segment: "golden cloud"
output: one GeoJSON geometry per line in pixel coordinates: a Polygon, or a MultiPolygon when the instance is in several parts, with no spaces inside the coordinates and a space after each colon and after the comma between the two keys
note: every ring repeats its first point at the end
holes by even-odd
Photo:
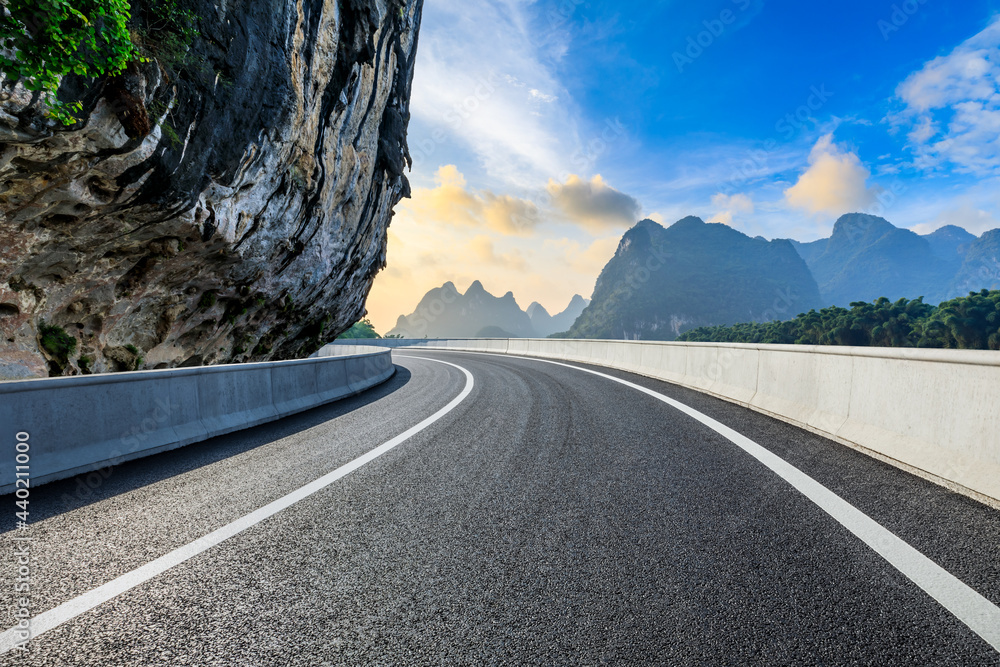
{"type": "Polygon", "coordinates": [[[441,223],[456,226],[488,229],[507,235],[528,235],[532,233],[540,220],[538,209],[533,202],[508,195],[497,195],[488,191],[475,192],[470,190],[462,173],[453,165],[444,165],[435,172],[436,188],[415,188],[410,200],[404,200],[397,209],[420,221],[441,223]]]}
{"type": "Polygon", "coordinates": [[[793,207],[805,210],[813,214],[826,214],[837,216],[853,211],[861,211],[872,205],[876,199],[877,189],[868,187],[866,183],[871,174],[855,153],[844,151],[834,143],[832,133],[821,138],[812,149],[809,158],[809,167],[799,178],[796,184],[784,191],[787,203],[793,207]]]}

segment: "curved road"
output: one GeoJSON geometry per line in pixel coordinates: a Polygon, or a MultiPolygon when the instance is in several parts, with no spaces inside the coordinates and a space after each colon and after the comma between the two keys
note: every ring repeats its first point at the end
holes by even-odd
{"type": "MultiPolygon", "coordinates": [[[[403,350],[393,354],[399,372],[388,383],[357,397],[276,422],[124,465],[91,487],[83,477],[34,489],[30,529],[13,531],[13,496],[1,497],[0,582],[15,581],[17,537],[30,536],[33,613],[54,609],[50,630],[0,657],[0,663],[23,665],[728,664],[1000,665],[1000,653],[963,621],[796,488],[726,437],[646,392],[570,366],[492,355],[403,350]],[[70,608],[115,581],[129,581],[92,608],[70,608]],[[231,531],[210,544],[197,541],[222,529],[231,531]]],[[[971,588],[987,608],[1000,603],[1000,513],[822,438],[737,406],[662,382],[607,369],[594,369],[682,403],[730,427],[817,481],[971,588]]],[[[3,629],[15,625],[12,585],[0,592],[3,629]]]]}

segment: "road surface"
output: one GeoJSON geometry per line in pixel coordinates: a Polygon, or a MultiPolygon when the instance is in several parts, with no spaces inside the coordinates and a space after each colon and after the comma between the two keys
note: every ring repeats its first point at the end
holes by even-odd
{"type": "MultiPolygon", "coordinates": [[[[393,353],[399,371],[388,383],[359,396],[273,423],[120,466],[105,477],[77,478],[33,489],[30,527],[14,529],[14,497],[2,496],[0,581],[15,581],[17,538],[30,536],[32,613],[50,612],[27,650],[0,654],[0,663],[23,665],[240,665],[651,664],[1000,665],[1000,653],[959,616],[972,614],[961,600],[950,610],[813,500],[732,440],[651,394],[613,380],[618,377],[682,404],[731,428],[877,524],[879,549],[911,549],[954,577],[942,586],[965,588],[988,608],[1000,603],[1000,513],[837,444],[746,409],[656,380],[602,368],[599,376],[576,367],[494,355],[402,350],[393,353]]],[[[16,596],[8,584],[1,595],[3,629],[15,626],[16,596]]]]}

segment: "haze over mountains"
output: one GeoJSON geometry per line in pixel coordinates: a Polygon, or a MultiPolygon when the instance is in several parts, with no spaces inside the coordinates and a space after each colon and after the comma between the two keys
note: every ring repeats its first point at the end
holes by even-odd
{"type": "Polygon", "coordinates": [[[552,317],[542,305],[534,301],[526,310],[536,334],[546,337],[556,333],[568,330],[590,302],[579,295],[575,295],[565,310],[552,317]]]}
{"type": "Polygon", "coordinates": [[[412,315],[400,318],[391,333],[407,337],[546,336],[557,334],[578,338],[670,340],[695,327],[790,319],[811,309],[887,297],[892,300],[921,297],[928,303],[936,303],[983,289],[1000,289],[1000,228],[978,237],[953,224],[924,235],[896,227],[881,217],[854,213],[838,218],[830,238],[805,243],[784,239],[752,238],[724,224],[687,217],[666,228],[651,220],[642,220],[624,234],[615,253],[598,277],[591,302],[576,295],[565,311],[552,317],[538,302],[521,311],[510,292],[499,298],[489,294],[477,280],[462,296],[451,282],[426,294],[412,315]]]}
{"type": "Polygon", "coordinates": [[[862,214],[847,214],[838,219],[830,238],[807,243],[792,242],[811,270],[819,286],[824,305],[848,306],[851,302],[872,300],[884,296],[890,299],[924,297],[926,302],[935,303],[995,285],[1000,245],[1000,229],[989,232],[978,238],[960,227],[949,225],[924,236],[894,226],[883,218],[862,214]]]}
{"type": "Polygon", "coordinates": [[[576,294],[566,310],[552,317],[537,301],[531,304],[526,312],[519,307],[512,292],[508,292],[500,298],[488,293],[478,280],[473,282],[463,295],[451,281],[431,290],[423,297],[413,313],[398,318],[396,325],[387,335],[409,338],[466,337],[544,337],[569,327],[589,302],[576,294]]]}

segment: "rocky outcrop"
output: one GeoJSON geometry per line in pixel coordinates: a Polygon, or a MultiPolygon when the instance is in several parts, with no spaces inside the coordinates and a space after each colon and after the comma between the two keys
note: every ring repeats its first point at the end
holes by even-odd
{"type": "Polygon", "coordinates": [[[59,96],[84,101],[80,124],[66,129],[45,118],[41,103],[19,84],[3,83],[0,110],[0,378],[289,358],[306,355],[360,318],[375,274],[385,265],[386,233],[395,203],[409,192],[404,170],[409,161],[405,135],[409,117],[409,95],[423,0],[278,0],[271,2],[190,0],[198,30],[177,69],[155,60],[136,64],[110,82],[65,80],[59,96]],[[68,355],[62,331],[77,341],[68,355]]]}
{"type": "Polygon", "coordinates": [[[960,262],[957,257],[944,259],[936,253],[944,252],[940,237],[934,238],[934,248],[928,237],[922,237],[910,230],[898,228],[883,218],[860,213],[842,215],[836,222],[830,238],[807,246],[808,250],[802,254],[818,284],[824,305],[847,307],[854,301],[872,301],[882,296],[893,300],[923,296],[928,303],[937,303],[948,296],[948,285],[960,262]]]}
{"type": "Polygon", "coordinates": [[[910,230],[898,228],[883,218],[864,214],[847,214],[837,220],[831,237],[807,243],[791,242],[810,268],[819,286],[824,304],[849,307],[852,302],[870,302],[882,297],[893,300],[923,296],[925,302],[935,304],[995,285],[999,274],[990,258],[990,248],[997,246],[995,229],[979,238],[960,227],[948,225],[922,237],[910,230]]]}
{"type": "Polygon", "coordinates": [[[421,300],[412,314],[399,316],[396,325],[387,335],[406,338],[533,337],[537,335],[533,329],[528,315],[520,309],[512,292],[508,292],[501,297],[496,297],[487,291],[479,280],[472,283],[464,295],[449,281],[441,287],[430,290],[421,300]]]}
{"type": "Polygon", "coordinates": [[[533,302],[525,311],[529,317],[536,334],[541,337],[547,337],[553,334],[567,331],[590,302],[579,295],[574,295],[566,309],[555,315],[550,315],[544,307],[537,302],[533,302]]]}
{"type": "Polygon", "coordinates": [[[956,297],[966,296],[970,293],[984,289],[995,290],[1000,289],[1000,228],[986,232],[970,244],[967,252],[964,256],[964,262],[952,285],[952,295],[956,297]]]}
{"type": "Polygon", "coordinates": [[[685,331],[698,327],[744,322],[789,319],[820,304],[818,288],[804,261],[788,241],[751,238],[721,223],[706,223],[695,217],[687,217],[666,228],[651,220],[643,220],[624,234],[614,255],[598,277],[591,301],[564,336],[574,338],[649,340],[672,340],[685,331]]]}

